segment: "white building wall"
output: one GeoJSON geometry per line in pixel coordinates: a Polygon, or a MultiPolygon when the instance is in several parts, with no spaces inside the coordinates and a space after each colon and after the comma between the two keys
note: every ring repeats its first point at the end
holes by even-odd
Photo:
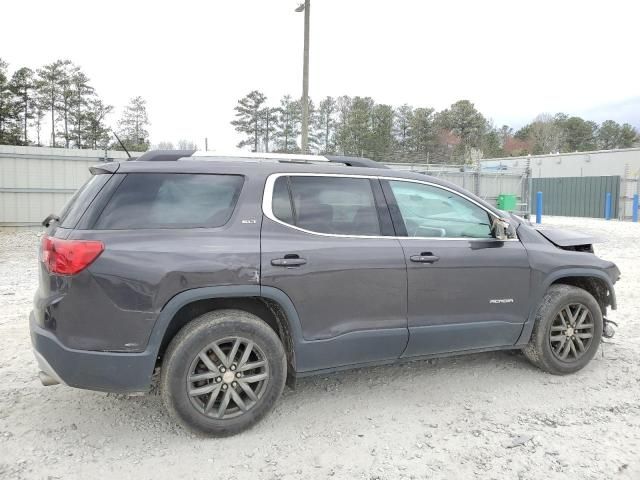
{"type": "Polygon", "coordinates": [[[640,148],[570,153],[529,156],[481,160],[482,169],[490,170],[498,170],[502,166],[509,168],[525,168],[530,165],[532,178],[539,178],[606,176],[621,176],[619,203],[619,216],[622,220],[631,218],[633,213],[632,202],[633,195],[640,192],[640,148]]]}
{"type": "Polygon", "coordinates": [[[603,176],[614,175],[624,177],[629,174],[632,178],[640,177],[640,148],[627,149],[542,155],[515,157],[496,159],[486,159],[481,161],[482,167],[492,169],[502,165],[512,168],[525,168],[529,160],[533,178],[558,177],[603,176]],[[629,172],[624,171],[628,164],[629,172]]]}

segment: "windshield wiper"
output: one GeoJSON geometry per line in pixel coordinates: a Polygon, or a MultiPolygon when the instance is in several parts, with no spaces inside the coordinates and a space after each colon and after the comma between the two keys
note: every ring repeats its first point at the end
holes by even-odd
{"type": "Polygon", "coordinates": [[[49,214],[42,222],[42,225],[45,227],[49,227],[52,221],[60,222],[60,218],[58,215],[51,213],[53,214],[49,214]]]}

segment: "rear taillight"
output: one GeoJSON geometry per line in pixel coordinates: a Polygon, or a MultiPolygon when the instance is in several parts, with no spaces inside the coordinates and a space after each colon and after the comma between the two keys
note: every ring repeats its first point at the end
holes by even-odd
{"type": "Polygon", "coordinates": [[[78,273],[86,268],[101,254],[104,249],[104,245],[101,241],[67,240],[55,238],[45,235],[42,239],[42,259],[49,272],[58,275],[73,275],[78,273]]]}

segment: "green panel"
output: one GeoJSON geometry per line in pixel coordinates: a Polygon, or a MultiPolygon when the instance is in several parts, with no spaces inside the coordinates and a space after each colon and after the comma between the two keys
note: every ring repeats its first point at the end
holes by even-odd
{"type": "Polygon", "coordinates": [[[619,205],[620,176],[603,176],[601,177],[576,177],[542,178],[532,179],[531,204],[532,215],[536,213],[536,192],[543,191],[543,215],[550,215],[604,218],[606,192],[610,192],[612,197],[612,216],[617,218],[619,205]]]}

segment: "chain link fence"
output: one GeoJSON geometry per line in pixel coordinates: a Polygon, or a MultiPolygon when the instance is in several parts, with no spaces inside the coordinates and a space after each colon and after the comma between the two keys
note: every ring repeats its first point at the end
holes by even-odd
{"type": "Polygon", "coordinates": [[[490,168],[483,168],[478,163],[474,165],[431,164],[384,163],[389,167],[398,170],[411,171],[439,178],[450,182],[472,192],[486,201],[496,205],[499,195],[515,195],[517,200],[515,213],[528,218],[531,212],[529,200],[531,188],[531,174],[529,168],[511,168],[503,167],[494,169],[490,168]]]}
{"type": "MultiPolygon", "coordinates": [[[[24,147],[0,146],[0,227],[21,227],[38,225],[49,213],[59,211],[68,199],[85,181],[89,176],[88,167],[104,161],[124,160],[128,157],[124,152],[95,150],[57,149],[42,147],[24,147]]],[[[442,163],[426,163],[431,155],[423,155],[425,163],[416,162],[412,163],[382,162],[397,170],[409,170],[441,178],[464,188],[494,204],[500,194],[516,195],[518,199],[517,211],[524,215],[529,213],[528,197],[529,177],[526,169],[504,168],[494,170],[481,168],[479,163],[472,165],[458,165],[442,163]]],[[[388,160],[395,160],[396,156],[390,156],[388,160]]],[[[419,159],[416,153],[412,158],[419,159]]],[[[404,161],[409,157],[401,157],[404,161]]]]}

